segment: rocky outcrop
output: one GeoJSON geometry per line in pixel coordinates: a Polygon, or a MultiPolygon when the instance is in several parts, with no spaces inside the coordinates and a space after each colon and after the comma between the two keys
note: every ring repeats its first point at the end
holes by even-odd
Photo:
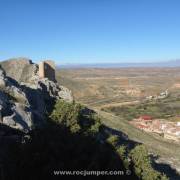
{"type": "Polygon", "coordinates": [[[24,132],[28,132],[34,128],[41,126],[46,122],[47,114],[52,110],[54,102],[58,99],[63,99],[67,101],[72,101],[73,99],[71,93],[71,91],[64,87],[59,85],[56,83],[45,78],[39,78],[38,73],[38,65],[33,63],[32,64],[32,60],[24,59],[15,60],[11,60],[0,63],[1,66],[0,71],[0,123],[8,126],[12,128],[18,129],[24,132]]]}
{"type": "Polygon", "coordinates": [[[32,60],[27,58],[13,58],[15,59],[11,59],[4,61],[0,62],[0,64],[1,68],[5,71],[7,76],[12,78],[19,82],[28,82],[30,81],[32,77],[36,76],[38,69],[38,65],[32,62],[32,60]]]}

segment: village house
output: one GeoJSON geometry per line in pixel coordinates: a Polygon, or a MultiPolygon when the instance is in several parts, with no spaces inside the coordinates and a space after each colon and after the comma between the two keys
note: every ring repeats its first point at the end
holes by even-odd
{"type": "Polygon", "coordinates": [[[159,95],[155,95],[151,96],[153,95],[146,97],[147,100],[155,100],[162,99],[166,98],[169,94],[168,90],[167,90],[163,92],[162,91],[159,95]]]}
{"type": "Polygon", "coordinates": [[[164,138],[169,140],[178,141],[180,140],[178,136],[176,134],[170,133],[165,132],[164,134],[164,138]]]}
{"type": "Polygon", "coordinates": [[[144,121],[149,122],[147,121],[152,121],[153,118],[151,116],[147,115],[142,115],[141,117],[140,115],[138,119],[141,121],[144,121]]]}
{"type": "Polygon", "coordinates": [[[131,124],[137,128],[145,131],[148,132],[156,133],[164,136],[164,138],[169,140],[180,141],[180,122],[170,122],[164,119],[153,119],[151,116],[147,115],[143,115],[131,121],[130,120],[130,125],[131,124]]]}
{"type": "Polygon", "coordinates": [[[165,120],[158,119],[154,119],[156,120],[153,120],[150,128],[151,130],[151,132],[159,133],[159,134],[163,133],[162,126],[161,122],[165,120]]]}

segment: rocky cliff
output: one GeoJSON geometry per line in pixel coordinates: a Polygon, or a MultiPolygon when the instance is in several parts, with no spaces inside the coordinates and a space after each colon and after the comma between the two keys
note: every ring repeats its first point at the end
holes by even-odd
{"type": "Polygon", "coordinates": [[[16,129],[18,129],[24,132],[28,132],[34,128],[42,125],[46,122],[47,114],[52,110],[53,104],[57,99],[63,99],[66,101],[72,101],[73,99],[71,93],[71,91],[64,87],[59,85],[56,83],[45,78],[39,78],[38,73],[38,65],[34,63],[30,60],[25,58],[18,59],[13,59],[1,62],[0,65],[0,123],[16,129]]]}

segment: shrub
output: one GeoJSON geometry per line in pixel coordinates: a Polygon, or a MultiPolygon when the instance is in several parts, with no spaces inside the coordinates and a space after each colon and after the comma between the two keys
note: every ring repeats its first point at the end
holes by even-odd
{"type": "Polygon", "coordinates": [[[118,147],[117,150],[118,155],[119,153],[120,158],[123,162],[124,165],[126,169],[128,169],[130,165],[130,163],[127,156],[127,147],[124,145],[122,145],[118,147]]]}
{"type": "Polygon", "coordinates": [[[79,119],[81,107],[79,104],[72,103],[68,103],[62,100],[59,100],[55,105],[55,107],[50,117],[57,123],[60,124],[64,125],[66,127],[70,128],[71,132],[76,132],[80,130],[80,126],[77,121],[79,119]]]}
{"type": "Polygon", "coordinates": [[[58,100],[55,105],[55,107],[53,111],[50,116],[51,119],[57,123],[62,125],[68,128],[74,133],[79,132],[90,133],[93,135],[95,135],[99,130],[100,125],[101,125],[99,117],[93,112],[91,111],[87,108],[77,103],[73,102],[74,103],[69,103],[62,100],[58,100]]]}
{"type": "Polygon", "coordinates": [[[110,135],[110,137],[108,137],[106,141],[110,144],[116,149],[116,145],[117,146],[119,141],[119,137],[115,135],[110,135]]]}
{"type": "Polygon", "coordinates": [[[150,158],[148,155],[148,152],[145,146],[143,145],[137,145],[130,153],[130,157],[134,165],[134,169],[137,176],[142,179],[145,180],[167,180],[168,178],[164,175],[163,175],[152,168],[150,158]]]}

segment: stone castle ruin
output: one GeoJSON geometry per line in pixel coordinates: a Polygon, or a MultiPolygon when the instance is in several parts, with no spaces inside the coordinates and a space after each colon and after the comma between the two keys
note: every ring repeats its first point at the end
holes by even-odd
{"type": "Polygon", "coordinates": [[[39,77],[42,78],[47,78],[52,81],[55,82],[56,82],[55,73],[55,65],[54,61],[48,60],[44,61],[43,61],[39,63],[39,77]]]}
{"type": "MultiPolygon", "coordinates": [[[[0,125],[2,124],[9,127],[20,130],[26,133],[37,127],[42,127],[46,121],[47,117],[47,112],[51,112],[53,107],[54,102],[59,99],[69,102],[73,102],[73,97],[70,90],[65,87],[58,84],[55,80],[55,63],[52,61],[43,61],[38,65],[34,63],[29,59],[24,58],[15,58],[0,62],[0,125]]],[[[0,137],[1,139],[1,132],[0,137]]]]}

